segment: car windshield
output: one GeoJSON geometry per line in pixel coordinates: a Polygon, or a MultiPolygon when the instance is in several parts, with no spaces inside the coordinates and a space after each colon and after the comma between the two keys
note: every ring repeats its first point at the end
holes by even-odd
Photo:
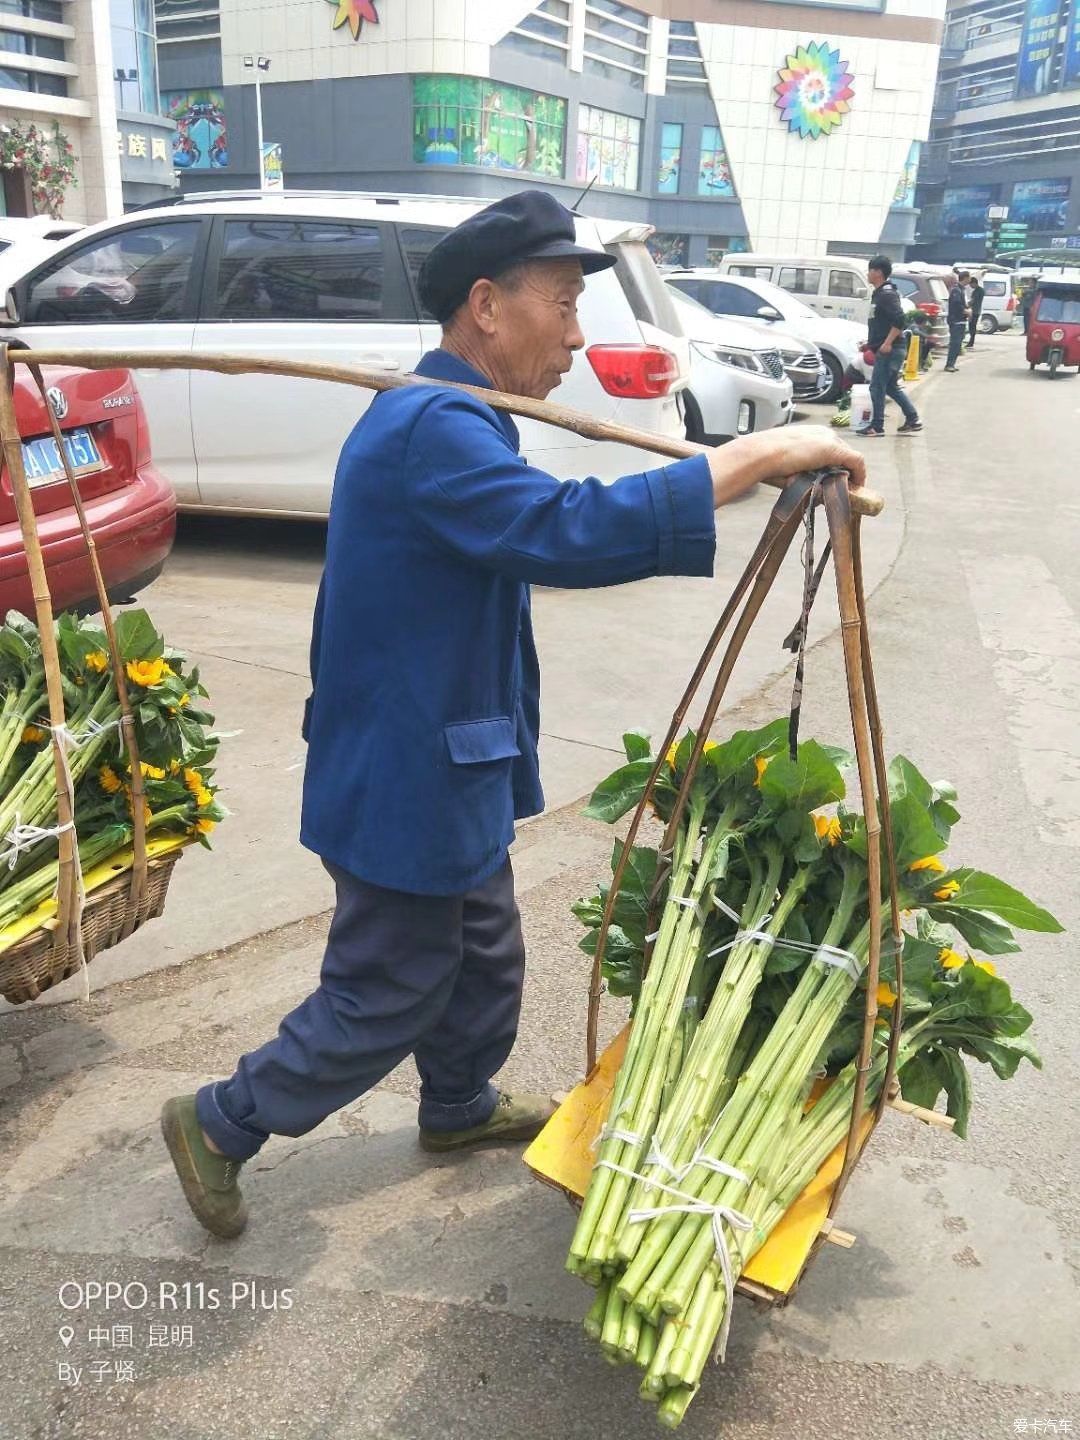
{"type": "Polygon", "coordinates": [[[1057,323],[1080,324],[1080,294],[1063,292],[1055,293],[1043,292],[1038,305],[1037,317],[1039,321],[1057,323]]]}
{"type": "Polygon", "coordinates": [[[674,335],[681,334],[671,293],[663,281],[644,242],[619,242],[605,246],[607,253],[615,257],[615,272],[636,319],[674,335]]]}
{"type": "Polygon", "coordinates": [[[666,287],[672,294],[676,309],[687,306],[706,315],[711,319],[716,319],[715,313],[691,295],[687,293],[677,286],[666,283],[666,287]]]}
{"type": "Polygon", "coordinates": [[[946,281],[937,277],[931,277],[928,282],[928,287],[935,300],[940,304],[947,303],[949,288],[946,281]]]}

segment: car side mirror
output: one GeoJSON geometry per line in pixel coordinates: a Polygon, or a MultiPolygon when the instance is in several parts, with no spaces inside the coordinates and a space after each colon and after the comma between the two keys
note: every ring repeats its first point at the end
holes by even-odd
{"type": "Polygon", "coordinates": [[[781,314],[775,307],[765,304],[758,308],[757,313],[758,317],[768,321],[776,321],[782,318],[781,314]]]}
{"type": "Polygon", "coordinates": [[[12,324],[16,324],[20,323],[15,291],[14,288],[9,288],[6,293],[4,305],[4,315],[8,323],[12,324]]]}

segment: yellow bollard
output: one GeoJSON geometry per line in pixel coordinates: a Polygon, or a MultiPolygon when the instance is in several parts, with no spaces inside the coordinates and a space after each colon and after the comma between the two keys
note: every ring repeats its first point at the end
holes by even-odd
{"type": "Polygon", "coordinates": [[[908,381],[912,381],[917,378],[919,372],[920,350],[920,343],[919,336],[913,333],[910,337],[903,372],[903,378],[908,381]]]}

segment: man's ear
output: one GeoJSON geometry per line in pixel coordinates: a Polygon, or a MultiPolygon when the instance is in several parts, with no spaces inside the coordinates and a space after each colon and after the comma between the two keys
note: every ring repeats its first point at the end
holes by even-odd
{"type": "Polygon", "coordinates": [[[499,298],[497,288],[490,279],[482,278],[476,281],[470,291],[467,304],[474,323],[486,335],[493,335],[499,316],[499,298]]]}

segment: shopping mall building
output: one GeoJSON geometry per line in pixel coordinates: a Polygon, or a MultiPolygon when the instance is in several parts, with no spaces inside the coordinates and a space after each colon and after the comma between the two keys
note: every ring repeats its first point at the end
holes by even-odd
{"type": "Polygon", "coordinates": [[[703,264],[710,251],[747,247],[809,255],[823,251],[869,253],[881,245],[901,255],[915,232],[915,177],[921,145],[928,133],[946,0],[801,0],[429,0],[156,0],[161,109],[176,122],[175,157],[184,189],[246,188],[258,183],[259,111],[264,144],[282,144],[285,186],[499,196],[525,184],[543,184],[570,205],[590,186],[584,205],[594,215],[650,221],[667,257],[703,264]]]}

